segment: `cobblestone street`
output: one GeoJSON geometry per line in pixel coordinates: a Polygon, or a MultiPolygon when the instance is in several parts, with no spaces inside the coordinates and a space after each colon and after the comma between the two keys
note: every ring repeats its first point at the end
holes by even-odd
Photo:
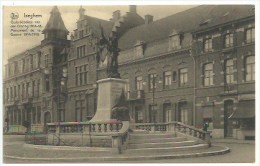
{"type": "MultiPolygon", "coordinates": [[[[19,154],[23,153],[23,156],[19,156],[21,157],[25,156],[26,157],[29,153],[40,159],[34,160],[15,159],[4,157],[4,163],[65,163],[63,162],[70,163],[83,163],[90,162],[83,157],[86,156],[87,152],[83,151],[70,151],[71,155],[67,155],[69,151],[62,150],[56,151],[58,150],[36,149],[29,146],[24,145],[23,140],[23,136],[4,136],[4,155],[12,156],[16,156],[19,154]],[[73,156],[82,157],[82,159],[76,160],[68,160],[64,161],[56,160],[42,160],[39,158],[46,156],[46,152],[49,155],[53,155],[59,157],[68,157],[73,156]]],[[[206,157],[191,158],[175,159],[149,160],[137,161],[109,161],[110,163],[114,162],[121,163],[253,163],[255,160],[255,146],[254,142],[240,143],[234,143],[230,142],[226,143],[221,142],[220,144],[218,141],[212,144],[217,145],[226,146],[231,149],[231,152],[223,155],[219,155],[206,157]]],[[[93,156],[97,155],[97,153],[88,153],[88,155],[93,156]]],[[[102,160],[97,160],[96,163],[102,163],[102,160]]],[[[103,152],[97,152],[101,155],[103,152]]],[[[113,156],[113,154],[110,155],[113,156]]]]}

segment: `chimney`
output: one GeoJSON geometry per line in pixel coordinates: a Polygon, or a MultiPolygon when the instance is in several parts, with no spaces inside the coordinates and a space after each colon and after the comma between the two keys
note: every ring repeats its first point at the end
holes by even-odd
{"type": "Polygon", "coordinates": [[[115,21],[117,21],[120,17],[120,10],[117,10],[113,12],[113,16],[112,20],[115,21]]]}
{"type": "Polygon", "coordinates": [[[130,5],[130,13],[136,13],[136,5],[130,5]]]}
{"type": "Polygon", "coordinates": [[[149,24],[149,23],[153,22],[153,16],[151,15],[145,15],[145,24],[149,24]]]}

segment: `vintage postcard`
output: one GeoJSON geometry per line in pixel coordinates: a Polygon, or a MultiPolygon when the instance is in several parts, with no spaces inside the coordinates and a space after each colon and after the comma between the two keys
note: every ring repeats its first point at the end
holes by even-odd
{"type": "Polygon", "coordinates": [[[256,90],[255,47],[258,9],[255,3],[241,4],[160,4],[156,5],[146,4],[130,4],[96,5],[87,3],[66,5],[61,3],[51,5],[11,5],[2,5],[3,22],[2,78],[3,164],[29,163],[250,163],[257,164],[256,143],[257,133],[255,105],[256,105],[256,90]]]}

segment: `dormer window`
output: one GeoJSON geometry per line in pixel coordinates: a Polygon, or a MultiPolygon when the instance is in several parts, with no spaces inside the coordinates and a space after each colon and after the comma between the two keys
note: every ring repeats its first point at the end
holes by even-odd
{"type": "Polygon", "coordinates": [[[137,58],[143,57],[144,53],[144,42],[142,41],[137,41],[137,42],[134,47],[134,56],[135,60],[137,58]]]}
{"type": "Polygon", "coordinates": [[[173,50],[180,49],[181,47],[181,34],[174,30],[173,31],[170,35],[169,38],[170,36],[169,41],[169,50],[173,50]]]}

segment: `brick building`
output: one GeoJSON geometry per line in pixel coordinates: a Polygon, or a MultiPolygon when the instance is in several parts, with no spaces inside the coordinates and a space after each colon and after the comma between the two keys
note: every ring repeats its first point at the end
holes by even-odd
{"type": "Polygon", "coordinates": [[[59,11],[57,7],[53,7],[51,14],[48,22],[42,33],[44,34],[44,38],[41,42],[41,44],[9,59],[7,64],[5,67],[4,92],[5,121],[9,122],[9,132],[24,132],[25,128],[21,125],[26,121],[31,124],[33,130],[43,130],[44,125],[48,122],[57,121],[57,117],[63,118],[61,114],[60,117],[57,113],[59,108],[63,112],[64,112],[60,104],[61,98],[65,98],[65,95],[62,95],[61,91],[62,71],[66,72],[67,54],[70,42],[67,39],[68,31],[64,24],[59,11]]]}
{"type": "MultiPolygon", "coordinates": [[[[121,16],[119,11],[113,12],[113,18],[107,21],[85,15],[85,9],[79,8],[79,18],[77,22],[77,28],[71,35],[70,47],[65,37],[63,48],[59,52],[64,61],[55,61],[52,66],[57,66],[59,74],[49,74],[57,78],[56,83],[62,81],[60,75],[65,71],[69,77],[65,77],[65,91],[60,90],[64,88],[51,87],[56,91],[52,95],[58,94],[58,98],[53,97],[53,102],[61,105],[53,105],[51,112],[53,112],[52,121],[87,121],[95,115],[97,99],[96,81],[106,77],[106,52],[101,55],[102,63],[97,63],[96,56],[98,47],[97,42],[100,36],[100,24],[107,38],[113,30],[119,37],[119,48],[121,49],[119,57],[119,70],[122,79],[128,82],[125,88],[126,96],[128,100],[131,116],[136,123],[156,123],[174,121],[178,121],[201,128],[203,123],[207,122],[214,137],[254,138],[255,98],[255,84],[254,31],[255,21],[254,6],[246,5],[241,6],[237,5],[208,6],[203,5],[154,21],[152,15],[147,15],[143,19],[137,12],[136,6],[130,6],[129,12],[121,16]],[[59,109],[60,115],[54,112],[59,109]]],[[[8,95],[11,81],[5,80],[5,90],[8,95]]],[[[10,59],[8,64],[12,64],[14,60],[10,59]]],[[[61,29],[66,33],[65,26],[61,29]]],[[[9,106],[6,101],[5,106],[9,106]]]]}

